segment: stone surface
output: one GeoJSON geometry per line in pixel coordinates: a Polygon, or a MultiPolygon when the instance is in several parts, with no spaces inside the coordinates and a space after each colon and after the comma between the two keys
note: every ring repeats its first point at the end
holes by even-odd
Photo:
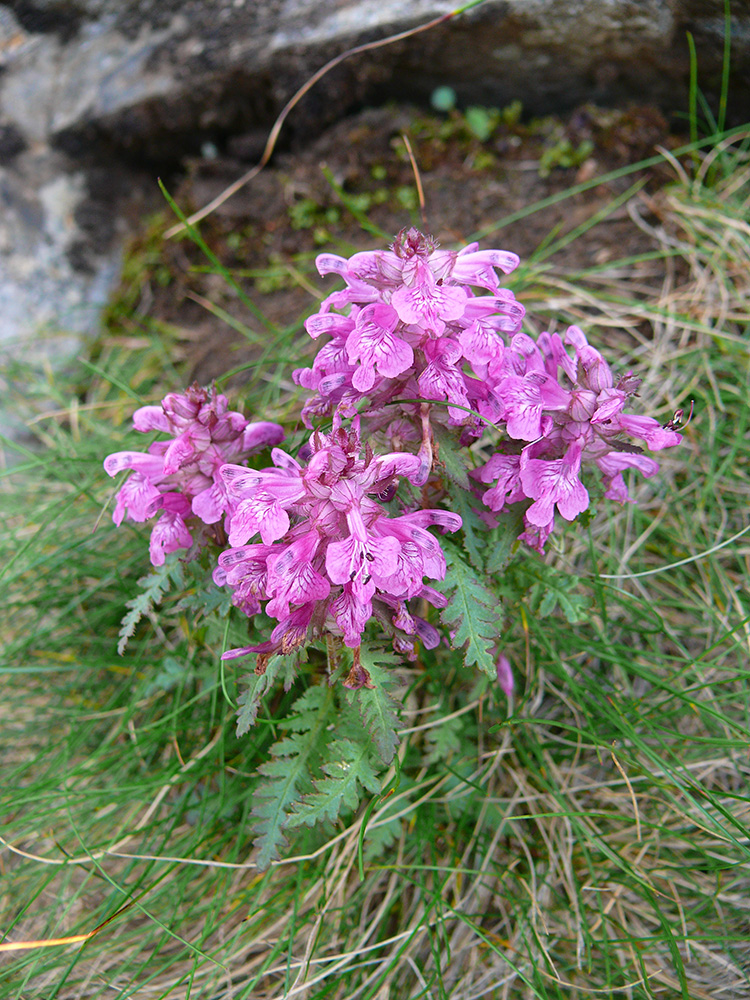
{"type": "MultiPolygon", "coordinates": [[[[117,223],[118,200],[91,177],[118,173],[120,189],[128,187],[127,171],[145,167],[155,194],[155,175],[210,146],[259,149],[261,136],[294,90],[329,58],[360,42],[382,37],[450,12],[457,0],[5,0],[0,10],[0,340],[18,340],[41,328],[57,327],[81,334],[95,329],[98,304],[116,276],[119,243],[126,226],[117,223]]],[[[410,39],[347,60],[317,84],[290,117],[284,136],[299,143],[355,105],[390,98],[426,100],[437,85],[452,85],[461,100],[501,107],[518,98],[530,113],[551,113],[590,100],[606,103],[650,100],[672,110],[685,104],[689,69],[686,29],[695,36],[702,79],[714,90],[720,69],[724,27],[722,0],[488,0],[471,12],[410,39]]],[[[747,114],[750,2],[733,0],[734,112],[747,114]]]]}

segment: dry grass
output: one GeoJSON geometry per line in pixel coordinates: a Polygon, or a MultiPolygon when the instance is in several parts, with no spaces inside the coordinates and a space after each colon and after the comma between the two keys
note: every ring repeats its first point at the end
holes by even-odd
{"type": "MultiPolygon", "coordinates": [[[[24,646],[18,626],[10,643],[26,657],[19,673],[5,673],[4,769],[8,777],[0,908],[10,941],[57,938],[90,930],[128,905],[87,944],[2,954],[0,996],[29,998],[128,997],[174,1000],[444,998],[746,998],[750,983],[748,846],[748,586],[750,466],[747,334],[750,322],[750,165],[728,142],[715,147],[692,176],[675,162],[675,184],[652,196],[635,193],[623,208],[654,241],[654,256],[571,273],[562,266],[538,268],[525,293],[527,307],[563,323],[599,316],[608,346],[644,377],[642,407],[663,419],[696,401],[682,448],[663,456],[663,475],[638,487],[638,505],[601,509],[588,532],[568,532],[555,561],[585,578],[592,597],[590,620],[580,627],[513,609],[507,648],[523,680],[516,705],[478,688],[464,675],[422,685],[407,671],[404,742],[373,809],[333,831],[300,835],[295,854],[265,873],[257,872],[246,830],[252,774],[262,756],[263,736],[240,744],[232,735],[232,713],[200,641],[155,622],[156,635],[118,664],[109,636],[139,554],[107,534],[108,552],[73,549],[73,559],[86,559],[91,595],[60,602],[41,620],[39,641],[24,646]],[[156,643],[189,644],[201,680],[170,699],[146,691],[156,643]],[[48,690],[27,669],[76,666],[76,624],[86,628],[85,674],[50,672],[48,690]]],[[[73,471],[33,524],[54,523],[55,505],[80,496],[80,474],[89,506],[67,529],[73,538],[103,498],[93,459],[73,471]]],[[[21,595],[53,566],[60,589],[81,587],[74,568],[41,544],[14,581],[21,595]]],[[[72,427],[84,441],[98,410],[61,408],[68,426],[50,437],[55,448],[72,427]]],[[[29,601],[22,629],[34,628],[39,605],[29,601]]],[[[14,545],[34,540],[20,526],[14,545]]]]}

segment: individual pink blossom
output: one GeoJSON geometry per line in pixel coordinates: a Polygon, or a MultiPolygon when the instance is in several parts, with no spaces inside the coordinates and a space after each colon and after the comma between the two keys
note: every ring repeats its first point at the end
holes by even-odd
{"type": "Polygon", "coordinates": [[[367,305],[358,313],[354,328],[347,337],[346,348],[348,359],[351,364],[360,363],[352,378],[352,386],[363,394],[373,387],[377,375],[393,378],[408,370],[413,362],[413,350],[407,342],[394,334],[400,317],[392,307],[383,303],[367,305]]]}
{"type": "Polygon", "coordinates": [[[520,478],[525,494],[535,501],[525,512],[525,517],[530,524],[540,527],[548,524],[553,517],[555,507],[566,520],[570,521],[589,507],[589,496],[579,477],[581,465],[581,448],[579,444],[572,444],[560,459],[548,460],[528,458],[522,452],[520,478]]]}
{"type": "Polygon", "coordinates": [[[510,698],[514,689],[514,679],[510,662],[504,654],[499,654],[497,660],[497,678],[501,688],[505,694],[507,698],[510,698]]]}

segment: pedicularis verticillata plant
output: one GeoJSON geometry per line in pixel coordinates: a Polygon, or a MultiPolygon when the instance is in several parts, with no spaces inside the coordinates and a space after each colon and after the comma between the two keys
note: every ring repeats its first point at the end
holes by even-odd
{"type": "Polygon", "coordinates": [[[478,666],[509,694],[514,682],[502,648],[503,600],[521,599],[532,585],[523,565],[535,559],[534,586],[561,586],[539,559],[559,517],[570,522],[589,508],[590,490],[620,503],[630,501],[622,472],[631,467],[650,477],[659,467],[633,439],[654,451],[680,443],[674,424],[626,412],[641,382],[631,371],[617,376],[578,327],[533,338],[521,330],[525,310],[498,278],[518,266],[516,254],[469,245],[457,252],[440,249],[432,238],[414,229],[400,232],[390,249],[316,259],[320,274],[336,273],[344,282],[304,324],[311,338],[327,337],[311,367],[294,371],[295,382],[309,393],[301,417],[311,436],[294,455],[272,446],[270,466],[249,467],[250,457],[285,438],[278,424],[249,422],[212,389],[191,388],[135,413],[135,429],[170,434],[143,452],[119,452],[105,459],[107,473],[133,470],[117,494],[114,520],[157,518],[151,534],[151,562],[163,568],[166,554],[185,550],[183,561],[212,552],[212,586],[231,588],[233,604],[249,619],[252,642],[224,653],[224,660],[255,653],[257,666],[240,701],[239,732],[254,722],[262,696],[282,673],[288,686],[312,647],[325,650],[330,685],[311,685],[294,705],[293,734],[275,745],[256,799],[261,864],[277,856],[283,828],[330,818],[357,804],[360,786],[377,792],[376,771],[391,760],[397,741],[392,666],[446,642],[463,651],[464,663],[478,666]],[[518,537],[527,553],[509,564],[518,537]]]}

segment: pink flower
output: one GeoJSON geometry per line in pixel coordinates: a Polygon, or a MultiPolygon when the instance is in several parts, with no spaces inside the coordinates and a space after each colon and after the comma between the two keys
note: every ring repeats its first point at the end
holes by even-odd
{"type": "Polygon", "coordinates": [[[400,320],[407,325],[412,324],[434,336],[440,336],[444,331],[447,323],[462,316],[467,300],[467,292],[461,287],[438,284],[433,273],[427,263],[417,264],[413,283],[409,286],[402,286],[395,291],[391,300],[400,320]]]}
{"type": "Polygon", "coordinates": [[[473,477],[484,483],[496,484],[483,495],[484,503],[494,511],[501,511],[506,503],[514,503],[527,498],[521,483],[521,459],[519,455],[495,453],[485,465],[472,473],[473,477]]]}
{"type": "MultiPolygon", "coordinates": [[[[306,321],[305,327],[313,338],[327,332],[332,339],[319,353],[311,368],[295,371],[294,380],[315,393],[303,407],[303,421],[311,428],[314,420],[344,407],[348,415],[354,412],[363,396],[369,397],[372,409],[379,409],[397,399],[415,397],[455,404],[448,412],[450,422],[468,424],[476,420],[469,412],[473,402],[487,399],[493,390],[484,381],[488,363],[503,357],[503,336],[517,334],[525,312],[509,290],[500,288],[496,268],[509,273],[518,263],[516,255],[497,250],[479,251],[475,243],[458,252],[439,250],[434,240],[415,229],[399,232],[391,249],[359,253],[348,259],[332,254],[321,254],[316,261],[321,274],[336,273],[346,282],[346,288],[329,296],[321,305],[320,312],[306,321]],[[471,285],[489,289],[493,294],[476,297],[471,285]],[[330,312],[348,308],[348,316],[330,312]],[[464,358],[473,374],[463,372],[464,358]],[[465,386],[466,380],[474,383],[469,391],[465,386]]],[[[419,420],[416,405],[401,404],[406,419],[419,420]]]]}
{"type": "Polygon", "coordinates": [[[581,463],[581,446],[573,444],[561,459],[554,460],[532,459],[521,460],[521,483],[527,495],[536,501],[527,510],[525,515],[529,523],[538,527],[546,526],[554,515],[554,506],[566,520],[572,520],[588,507],[589,500],[588,493],[579,478],[581,463]]]}
{"type": "MultiPolygon", "coordinates": [[[[432,592],[424,587],[423,577],[443,578],[447,566],[438,542],[425,528],[432,524],[453,532],[461,526],[461,518],[445,510],[424,510],[391,518],[376,499],[404,477],[415,483],[422,469],[419,457],[409,453],[374,454],[368,448],[362,456],[358,420],[346,431],[337,412],[331,434],[313,433],[309,443],[309,460],[305,466],[278,448],[271,453],[276,468],[255,472],[230,465],[222,467],[221,474],[233,505],[230,543],[240,547],[227,550],[219,558],[219,579],[235,588],[234,602],[255,612],[257,602],[266,601],[265,612],[281,622],[268,642],[245,650],[264,653],[306,641],[309,629],[318,635],[325,631],[342,637],[346,645],[359,647],[366,624],[375,615],[382,618],[382,604],[424,595],[429,601],[432,592]],[[243,545],[256,531],[261,534],[264,545],[243,545]],[[308,609],[302,618],[298,613],[302,607],[308,609]]],[[[398,614],[389,621],[390,630],[399,630],[398,614]]],[[[412,622],[402,615],[399,622],[412,622]]]]}
{"type": "Polygon", "coordinates": [[[484,503],[494,511],[527,498],[534,501],[525,512],[526,531],[519,537],[541,551],[554,525],[555,507],[565,520],[571,520],[588,507],[588,493],[582,480],[582,468],[594,464],[603,475],[607,497],[624,503],[629,499],[622,472],[630,466],[649,476],[658,471],[658,464],[641,454],[642,448],[623,440],[623,434],[643,440],[653,451],[677,445],[682,436],[670,427],[661,427],[655,419],[623,412],[641,382],[629,371],[615,382],[610,367],[578,327],[569,327],[563,340],[558,334],[542,333],[536,343],[525,334],[516,334],[502,352],[487,362],[486,380],[491,392],[476,404],[481,415],[495,420],[512,440],[529,443],[524,446],[508,444],[472,475],[483,483],[496,484],[484,493],[484,503]],[[573,358],[565,351],[565,343],[575,348],[573,358]]]}
{"type": "Polygon", "coordinates": [[[227,461],[243,461],[251,454],[283,439],[284,431],[279,425],[267,422],[250,423],[239,412],[229,411],[226,397],[193,384],[183,394],[169,393],[159,406],[145,406],[136,411],[133,418],[135,428],[141,432],[155,431],[171,434],[171,440],[153,442],[146,453],[126,451],[111,454],[104,461],[104,469],[110,477],[127,468],[133,471],[117,493],[113,520],[119,525],[125,516],[134,521],[146,521],[160,508],[163,512],[152,532],[150,551],[153,565],[163,564],[166,553],[190,547],[193,541],[189,523],[212,525],[229,513],[228,497],[218,471],[227,461]]]}
{"type": "Polygon", "coordinates": [[[354,329],[347,338],[346,349],[350,363],[361,362],[360,366],[352,376],[352,384],[359,392],[367,392],[375,384],[375,373],[388,378],[396,377],[409,369],[413,362],[413,350],[404,340],[394,335],[399,318],[395,310],[387,304],[375,304],[367,306],[358,314],[354,329]]]}
{"type": "Polygon", "coordinates": [[[514,679],[510,663],[508,659],[504,654],[499,654],[497,661],[497,678],[501,688],[505,694],[507,698],[510,698],[514,689],[514,679]]]}

